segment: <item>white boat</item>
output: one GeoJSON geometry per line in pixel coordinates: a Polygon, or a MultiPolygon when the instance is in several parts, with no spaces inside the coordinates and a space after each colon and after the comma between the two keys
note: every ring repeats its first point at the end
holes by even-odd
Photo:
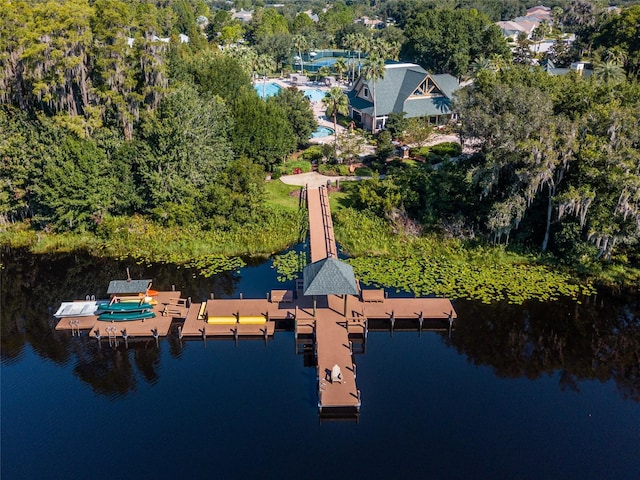
{"type": "Polygon", "coordinates": [[[108,300],[93,300],[91,301],[62,302],[59,308],[53,316],[57,318],[70,317],[79,317],[97,315],[98,306],[108,303],[108,300]]]}

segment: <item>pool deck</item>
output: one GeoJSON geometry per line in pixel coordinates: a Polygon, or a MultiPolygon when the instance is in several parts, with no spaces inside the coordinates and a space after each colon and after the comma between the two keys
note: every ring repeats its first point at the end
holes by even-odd
{"type": "MultiPolygon", "coordinates": [[[[311,103],[313,110],[314,116],[319,126],[330,128],[334,130],[333,120],[326,115],[326,108],[321,101],[312,102],[311,103]]],[[[295,87],[301,90],[304,89],[316,89],[324,91],[331,89],[324,84],[320,85],[315,82],[311,82],[301,85],[295,85],[284,79],[280,78],[267,79],[267,83],[272,83],[284,88],[288,88],[295,87]]],[[[308,142],[318,144],[324,144],[333,141],[335,138],[333,134],[329,136],[312,138],[308,142]]],[[[345,128],[340,125],[336,125],[336,128],[338,135],[344,133],[345,128]]],[[[262,80],[256,80],[254,83],[255,86],[262,84],[262,80]]]]}

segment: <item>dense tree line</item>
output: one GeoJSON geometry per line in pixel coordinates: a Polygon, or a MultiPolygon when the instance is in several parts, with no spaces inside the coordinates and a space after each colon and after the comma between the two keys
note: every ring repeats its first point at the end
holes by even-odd
{"type": "MultiPolygon", "coordinates": [[[[354,78],[362,65],[367,72],[384,57],[415,61],[430,70],[473,79],[475,84],[462,92],[455,103],[462,120],[461,136],[478,148],[475,156],[434,170],[403,168],[392,171],[389,179],[364,185],[354,197],[354,203],[407,226],[411,222],[455,236],[478,237],[554,252],[573,262],[588,258],[637,255],[638,221],[638,97],[640,5],[626,8],[619,14],[605,11],[600,4],[582,0],[553,1],[554,18],[578,36],[571,54],[594,60],[595,68],[592,78],[552,77],[542,70],[513,66],[510,50],[492,21],[517,15],[538,1],[381,0],[374,10],[367,2],[334,2],[328,10],[317,4],[286,3],[284,8],[255,7],[253,19],[245,24],[231,18],[228,3],[213,11],[203,0],[137,1],[112,0],[0,1],[0,214],[3,221],[30,219],[35,226],[58,230],[91,230],[109,216],[142,214],[170,226],[205,219],[206,228],[224,228],[262,216],[262,181],[264,174],[305,143],[316,124],[308,101],[299,91],[287,89],[263,102],[256,93],[250,81],[286,68],[293,55],[322,47],[343,47],[357,53],[358,63],[335,62],[336,75],[354,78]],[[394,18],[396,26],[373,31],[353,21],[363,14],[394,18]],[[317,24],[301,9],[310,4],[319,18],[317,24]]],[[[380,158],[386,158],[391,142],[386,132],[378,140],[380,158]]]]}
{"type": "Polygon", "coordinates": [[[16,1],[0,3],[0,132],[0,216],[3,222],[30,219],[35,226],[57,230],[93,230],[106,216],[142,214],[168,225],[204,220],[210,227],[224,227],[262,215],[262,186],[265,173],[305,142],[316,125],[309,101],[298,91],[285,91],[265,102],[257,95],[251,83],[252,70],[247,71],[240,59],[224,54],[206,40],[196,18],[211,14],[204,2],[180,0],[165,2],[106,0],[68,0],[55,2],[16,1]],[[189,36],[189,42],[180,42],[180,34],[189,36]]]}
{"type": "Polygon", "coordinates": [[[584,79],[577,75],[551,76],[544,71],[515,66],[496,72],[485,71],[472,86],[460,91],[454,104],[461,117],[461,137],[476,153],[453,162],[440,164],[437,168],[400,166],[390,171],[389,178],[358,187],[352,198],[357,204],[395,221],[407,215],[423,227],[460,238],[483,237],[495,243],[510,243],[535,251],[551,251],[568,264],[589,264],[598,259],[617,259],[623,264],[637,264],[640,232],[640,88],[636,82],[601,82],[595,77],[584,79]]]}

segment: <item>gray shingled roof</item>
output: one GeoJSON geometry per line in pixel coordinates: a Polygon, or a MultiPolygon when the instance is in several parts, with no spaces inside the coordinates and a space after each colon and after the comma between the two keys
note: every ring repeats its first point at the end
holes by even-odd
{"type": "Polygon", "coordinates": [[[142,279],[140,280],[112,280],[109,284],[107,294],[111,295],[118,294],[130,294],[145,293],[151,284],[152,280],[148,279],[142,279]]]}
{"type": "Polygon", "coordinates": [[[303,270],[303,293],[305,296],[312,295],[319,295],[358,294],[358,290],[354,274],[353,269],[350,265],[334,258],[330,257],[315,262],[307,265],[303,270]]]}
{"type": "MultiPolygon", "coordinates": [[[[428,96],[424,98],[415,97],[409,98],[428,74],[421,66],[413,64],[389,64],[386,69],[384,78],[376,81],[376,92],[377,104],[376,113],[378,117],[394,113],[406,112],[406,118],[421,117],[425,116],[446,114],[451,113],[451,99],[455,91],[460,87],[456,78],[448,74],[429,75],[444,95],[436,97],[428,96]]],[[[361,112],[373,115],[373,102],[357,97],[357,93],[365,84],[373,96],[373,90],[371,82],[359,79],[352,90],[347,93],[351,107],[361,112]]]]}

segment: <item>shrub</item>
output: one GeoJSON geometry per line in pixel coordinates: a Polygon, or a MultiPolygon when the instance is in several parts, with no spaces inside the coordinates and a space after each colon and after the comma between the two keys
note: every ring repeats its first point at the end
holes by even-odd
{"type": "Polygon", "coordinates": [[[283,164],[276,166],[272,174],[272,179],[276,179],[283,175],[289,175],[293,174],[296,169],[299,169],[301,173],[311,172],[311,162],[300,158],[299,159],[292,161],[287,162],[283,164]]]}
{"type": "Polygon", "coordinates": [[[355,169],[355,172],[354,172],[356,176],[372,176],[373,172],[370,167],[360,167],[355,169]]]}
{"type": "Polygon", "coordinates": [[[325,175],[332,176],[346,176],[350,175],[349,169],[348,165],[344,164],[318,164],[318,173],[325,175]]]}
{"type": "Polygon", "coordinates": [[[312,162],[315,161],[321,161],[323,157],[323,150],[321,145],[313,145],[300,154],[298,158],[302,161],[312,162]]]}
{"type": "Polygon", "coordinates": [[[431,153],[444,157],[449,157],[449,158],[458,156],[462,153],[461,145],[455,142],[444,142],[430,147],[431,153]]]}

